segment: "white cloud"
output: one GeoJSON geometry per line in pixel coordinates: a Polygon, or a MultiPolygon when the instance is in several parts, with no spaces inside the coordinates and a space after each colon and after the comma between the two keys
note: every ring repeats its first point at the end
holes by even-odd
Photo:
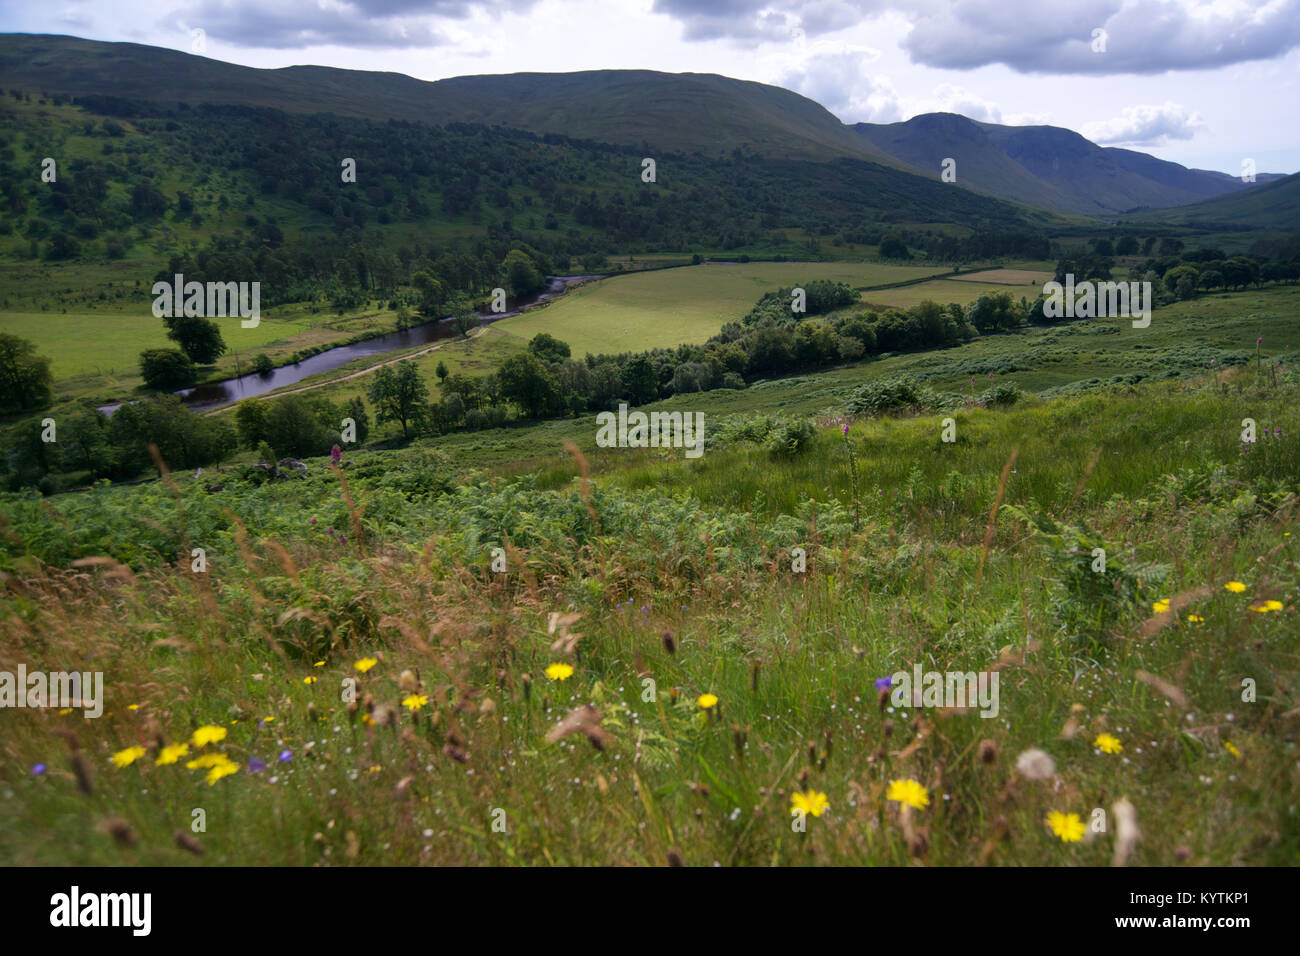
{"type": "Polygon", "coordinates": [[[981,122],[1003,123],[1002,112],[997,105],[961,87],[946,83],[934,88],[930,97],[908,102],[906,113],[908,118],[924,113],[943,112],[956,113],[981,122]]]}
{"type": "Polygon", "coordinates": [[[862,122],[886,123],[900,121],[903,117],[897,93],[888,75],[872,75],[864,68],[878,57],[877,50],[859,49],[816,54],[778,79],[777,84],[815,100],[847,123],[862,122]]]}
{"type": "Polygon", "coordinates": [[[1178,104],[1167,102],[1162,105],[1140,105],[1123,109],[1119,117],[1085,124],[1081,131],[1085,137],[1101,145],[1147,146],[1163,146],[1171,140],[1189,140],[1205,125],[1197,114],[1178,104]]]}

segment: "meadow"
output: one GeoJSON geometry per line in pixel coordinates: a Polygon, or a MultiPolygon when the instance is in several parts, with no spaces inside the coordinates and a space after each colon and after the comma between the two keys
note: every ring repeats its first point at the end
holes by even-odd
{"type": "MultiPolygon", "coordinates": [[[[44,499],[34,493],[0,495],[0,668],[102,670],[107,688],[104,717],[26,708],[8,713],[0,773],[0,857],[17,864],[567,864],[1286,865],[1299,855],[1295,604],[1300,595],[1295,509],[1300,483],[1300,384],[1290,366],[1258,376],[1251,360],[1188,369],[1176,379],[1154,381],[1182,337],[1230,350],[1265,321],[1270,342],[1295,335],[1294,289],[1274,289],[1160,309],[1150,329],[1096,335],[1097,323],[977,340],[1010,358],[1030,336],[1102,341],[1148,380],[1106,383],[1048,400],[1029,395],[1013,406],[859,418],[845,412],[858,369],[672,399],[661,406],[708,410],[708,451],[693,463],[674,450],[594,449],[590,417],[424,440],[400,451],[349,451],[340,470],[312,458],[306,478],[275,482],[245,465],[44,499]],[[882,681],[917,664],[928,670],[998,672],[999,714],[900,704],[882,681]],[[787,423],[809,418],[815,427],[795,450],[771,443],[787,423]],[[1215,311],[1232,306],[1239,321],[1215,332],[1215,311]],[[1254,445],[1239,438],[1245,416],[1262,429],[1254,445]],[[942,442],[943,417],[954,418],[956,442],[942,442]],[[206,571],[193,571],[193,548],[205,549],[206,571]]],[[[873,375],[941,357],[916,354],[867,364],[873,375]]]]}
{"type": "Polygon", "coordinates": [[[626,352],[705,341],[729,321],[736,321],[751,309],[764,293],[803,281],[827,279],[862,287],[909,280],[943,272],[935,266],[909,266],[861,262],[714,263],[612,278],[576,290],[544,308],[499,321],[496,327],[525,341],[543,330],[569,343],[576,355],[626,352]]]}

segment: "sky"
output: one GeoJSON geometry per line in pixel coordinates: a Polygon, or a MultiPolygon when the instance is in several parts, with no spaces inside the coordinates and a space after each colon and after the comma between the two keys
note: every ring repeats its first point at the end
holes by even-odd
{"type": "Polygon", "coordinates": [[[1136,149],[1189,166],[1240,175],[1249,159],[1261,173],[1300,171],[1300,0],[725,0],[45,0],[0,0],[0,32],[51,33],[162,46],[256,68],[306,64],[398,72],[429,81],[457,75],[629,68],[718,74],[781,86],[809,96],[846,122],[897,122],[925,112],[946,111],[1009,125],[1048,124],[1070,128],[1101,144],[1136,149]]]}

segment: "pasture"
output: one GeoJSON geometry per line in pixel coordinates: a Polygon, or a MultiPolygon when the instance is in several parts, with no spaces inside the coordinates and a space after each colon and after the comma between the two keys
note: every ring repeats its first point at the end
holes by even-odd
{"type": "Polygon", "coordinates": [[[741,319],[765,292],[816,279],[831,279],[860,287],[890,283],[936,274],[936,267],[843,262],[795,263],[714,263],[611,278],[580,288],[548,306],[496,322],[496,328],[526,340],[543,330],[569,343],[575,355],[625,352],[703,342],[719,331],[724,323],[741,319]]]}

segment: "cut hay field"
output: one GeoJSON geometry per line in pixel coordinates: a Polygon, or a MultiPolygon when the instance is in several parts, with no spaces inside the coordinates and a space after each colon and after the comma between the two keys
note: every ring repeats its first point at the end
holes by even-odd
{"type": "Polygon", "coordinates": [[[1001,268],[968,273],[951,277],[955,280],[1011,285],[1015,286],[1034,285],[1040,285],[1053,279],[1054,273],[1049,271],[1009,268],[1001,268]]]}
{"type": "Polygon", "coordinates": [[[575,355],[624,352],[702,342],[719,331],[725,322],[738,320],[768,291],[817,279],[841,281],[860,287],[891,283],[937,274],[936,267],[840,262],[808,263],[776,263],[712,264],[611,278],[574,291],[550,306],[496,322],[496,328],[526,340],[543,331],[569,343],[575,355]]]}
{"type": "Polygon", "coordinates": [[[1015,296],[1036,297],[1042,286],[1026,285],[1016,286],[993,282],[965,281],[954,278],[942,278],[903,287],[865,292],[862,297],[865,304],[885,308],[910,308],[926,300],[932,300],[941,304],[954,303],[965,305],[987,293],[1010,292],[1015,296]]]}

